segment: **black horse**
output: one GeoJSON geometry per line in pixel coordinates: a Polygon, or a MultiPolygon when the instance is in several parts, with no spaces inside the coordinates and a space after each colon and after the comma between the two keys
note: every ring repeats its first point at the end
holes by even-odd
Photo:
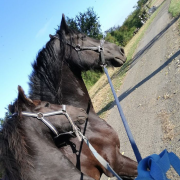
{"type": "MultiPolygon", "coordinates": [[[[107,160],[114,170],[121,176],[125,176],[131,178],[137,177],[137,163],[134,161],[124,156],[119,152],[120,144],[117,133],[113,129],[113,128],[104,121],[98,117],[93,108],[89,95],[82,78],[81,72],[91,69],[101,69],[99,57],[99,52],[93,51],[83,47],[99,47],[99,41],[88,37],[81,33],[75,32],[68,27],[63,15],[60,27],[54,36],[50,35],[50,40],[46,45],[39,53],[33,65],[33,71],[30,77],[30,98],[44,100],[52,103],[67,104],[86,109],[88,116],[86,123],[81,125],[81,130],[89,140],[92,145],[103,158],[107,160]]],[[[105,173],[108,177],[113,175],[105,169],[94,157],[85,143],[79,142],[77,138],[68,137],[66,138],[61,138],[56,143],[62,153],[82,172],[97,180],[101,177],[102,173],[105,173]]],[[[116,67],[122,66],[126,59],[123,48],[108,42],[104,42],[104,55],[106,64],[116,67]]]]}
{"type": "MultiPolygon", "coordinates": [[[[18,89],[19,93],[17,101],[12,105],[9,106],[9,110],[13,113],[17,113],[10,117],[4,122],[2,130],[0,132],[0,158],[4,171],[4,175],[3,180],[55,180],[59,179],[68,180],[72,179],[77,180],[84,179],[89,180],[93,179],[84,175],[77,169],[74,166],[59,150],[55,144],[54,134],[52,132],[45,124],[36,118],[31,117],[27,117],[22,113],[25,111],[29,113],[39,113],[37,112],[45,113],[56,112],[62,109],[61,105],[50,104],[49,102],[45,102],[38,100],[33,101],[25,96],[24,92],[20,86],[18,89]]],[[[44,118],[56,128],[59,133],[62,133],[72,131],[72,128],[67,119],[66,116],[60,115],[55,115],[44,118]]],[[[77,126],[85,122],[87,115],[85,111],[81,108],[77,108],[67,105],[67,111],[74,122],[77,126]]]]}

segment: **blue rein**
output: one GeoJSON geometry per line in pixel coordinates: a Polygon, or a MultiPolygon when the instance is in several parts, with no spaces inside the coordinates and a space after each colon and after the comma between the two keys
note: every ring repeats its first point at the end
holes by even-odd
{"type": "Polygon", "coordinates": [[[122,109],[117,96],[113,86],[110,78],[106,67],[104,66],[106,65],[103,65],[104,71],[108,79],[111,89],[117,105],[121,118],[125,128],[127,134],[133,150],[135,155],[138,162],[139,163],[142,159],[141,155],[136,144],[132,134],[130,130],[129,126],[125,117],[122,109]]]}
{"type": "MultiPolygon", "coordinates": [[[[178,174],[180,177],[180,160],[178,156],[177,156],[172,152],[169,153],[166,149],[162,153],[158,154],[160,155],[154,154],[143,159],[142,158],[134,139],[127,122],[122,109],[115,91],[108,73],[108,71],[106,68],[105,61],[103,53],[103,49],[100,53],[102,66],[107,77],[115,100],[120,114],[122,120],[127,134],[138,163],[138,175],[137,180],[169,180],[166,176],[167,171],[171,168],[169,167],[172,166],[178,174]]],[[[101,41],[101,46],[103,46],[104,41],[101,41]]]]}
{"type": "Polygon", "coordinates": [[[142,158],[139,151],[132,134],[130,130],[129,126],[125,117],[123,111],[121,107],[117,96],[113,86],[111,80],[109,76],[108,71],[106,68],[106,65],[103,52],[103,46],[105,41],[106,40],[102,39],[100,41],[100,46],[102,50],[100,52],[100,60],[102,65],[101,65],[104,69],[104,71],[108,79],[112,92],[118,108],[119,112],[125,128],[127,134],[133,150],[136,158],[138,162],[139,163],[142,159],[142,158]]]}

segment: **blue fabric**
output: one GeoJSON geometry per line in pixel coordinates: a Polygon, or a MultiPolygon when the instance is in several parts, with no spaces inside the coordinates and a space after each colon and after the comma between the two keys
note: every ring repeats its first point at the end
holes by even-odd
{"type": "Polygon", "coordinates": [[[137,176],[136,180],[167,180],[169,179],[166,177],[166,172],[169,170],[170,166],[171,165],[176,171],[179,175],[180,177],[180,159],[172,152],[169,153],[167,150],[162,151],[159,155],[155,154],[152,155],[145,158],[146,159],[141,160],[138,166],[138,178],[137,176]]]}

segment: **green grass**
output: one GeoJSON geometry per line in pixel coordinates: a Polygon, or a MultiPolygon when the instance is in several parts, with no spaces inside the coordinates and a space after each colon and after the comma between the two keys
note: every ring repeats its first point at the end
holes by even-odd
{"type": "Polygon", "coordinates": [[[151,0],[150,4],[148,5],[151,7],[155,4],[156,0],[151,0]]]}
{"type": "Polygon", "coordinates": [[[171,0],[170,7],[169,6],[169,11],[172,15],[174,17],[178,17],[176,16],[180,15],[180,0],[171,0]]]}
{"type": "MultiPolygon", "coordinates": [[[[180,15],[180,0],[171,0],[170,6],[169,9],[169,14],[170,12],[172,16],[176,18],[177,17],[180,15]]],[[[178,24],[178,28],[180,31],[180,19],[179,17],[178,24]]]]}

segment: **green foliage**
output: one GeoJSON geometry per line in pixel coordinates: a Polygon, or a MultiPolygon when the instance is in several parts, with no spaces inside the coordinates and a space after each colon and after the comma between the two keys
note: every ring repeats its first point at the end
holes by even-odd
{"type": "Polygon", "coordinates": [[[107,33],[105,40],[112,43],[118,43],[115,37],[110,34],[112,33],[107,33]]]}
{"type": "Polygon", "coordinates": [[[4,118],[0,118],[0,127],[1,127],[7,117],[11,115],[10,110],[9,112],[8,108],[4,108],[8,111],[5,112],[5,114],[4,118]]]}
{"type": "Polygon", "coordinates": [[[77,16],[76,14],[75,18],[71,18],[67,17],[67,22],[68,26],[69,26],[73,29],[78,31],[84,33],[90,37],[92,37],[98,39],[102,38],[101,26],[98,19],[99,18],[97,14],[94,12],[93,8],[88,8],[86,12],[82,13],[80,12],[77,16]]]}
{"type": "Polygon", "coordinates": [[[140,0],[136,3],[138,4],[138,8],[142,8],[146,3],[148,0],[140,0]]]}
{"type": "Polygon", "coordinates": [[[135,10],[128,16],[121,27],[116,27],[118,28],[113,27],[106,31],[107,34],[106,35],[105,40],[114,43],[118,44],[116,45],[126,46],[129,41],[130,41],[133,36],[134,32],[137,29],[135,28],[140,28],[142,26],[141,19],[140,20],[139,16],[142,16],[143,13],[145,13],[143,8],[142,10],[143,5],[148,1],[146,0],[139,0],[135,10]]]}
{"type": "Polygon", "coordinates": [[[96,83],[101,76],[102,74],[102,72],[98,71],[94,71],[88,70],[90,71],[82,72],[82,77],[86,86],[88,90],[96,83]]]}
{"type": "Polygon", "coordinates": [[[79,30],[77,23],[73,18],[71,19],[67,17],[66,16],[67,21],[66,21],[69,27],[74,30],[76,31],[80,31],[79,30]]]}
{"type": "Polygon", "coordinates": [[[4,121],[4,119],[0,118],[0,127],[1,127],[4,121]]]}
{"type": "Polygon", "coordinates": [[[174,17],[178,17],[176,16],[180,15],[180,1],[178,0],[171,0],[170,7],[169,6],[169,11],[172,15],[174,17]]]}

